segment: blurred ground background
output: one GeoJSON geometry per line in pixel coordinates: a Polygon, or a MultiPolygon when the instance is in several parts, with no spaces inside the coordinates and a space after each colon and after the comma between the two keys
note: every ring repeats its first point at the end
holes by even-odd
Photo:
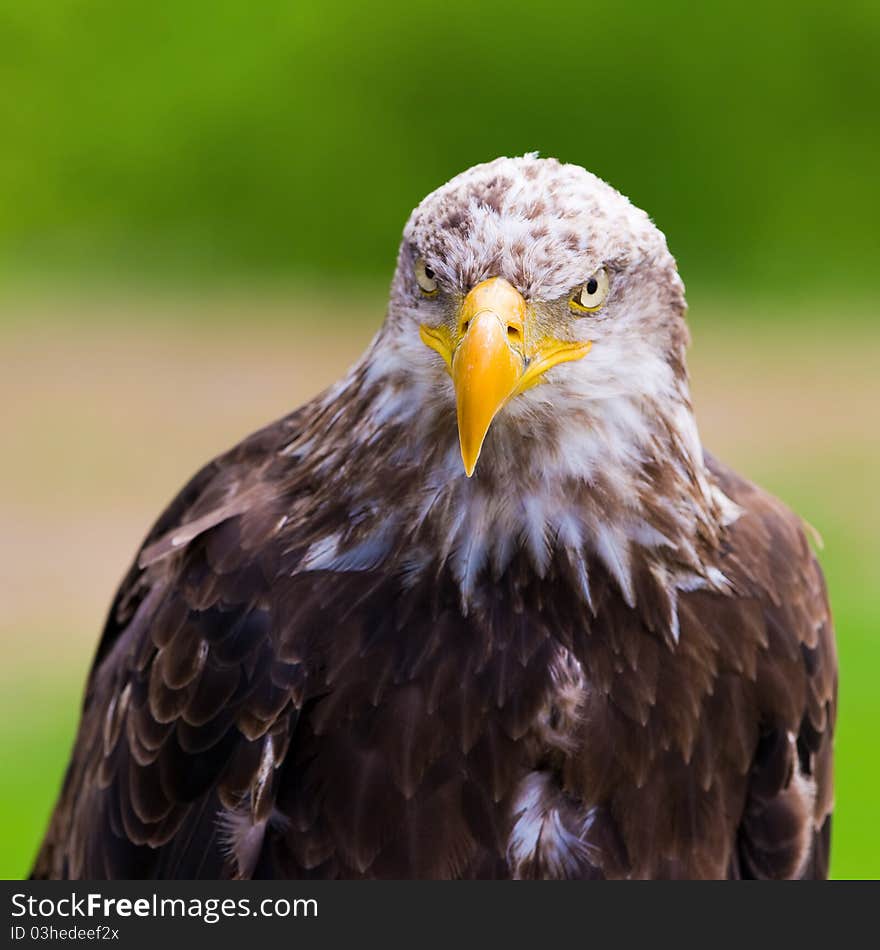
{"type": "Polygon", "coordinates": [[[388,0],[379,11],[349,0],[334,4],[163,2],[128,8],[104,0],[0,1],[0,645],[0,876],[26,874],[66,763],[84,679],[107,604],[138,544],[159,510],[200,463],[328,384],[355,358],[379,322],[402,223],[422,195],[473,162],[534,149],[588,166],[648,209],[668,237],[688,284],[694,342],[690,364],[704,442],[723,458],[785,499],[819,530],[839,638],[841,678],[833,871],[837,877],[880,877],[878,726],[880,518],[875,492],[880,478],[880,306],[877,178],[880,8],[876,3],[746,2],[699,11],[685,3],[554,2],[539,12],[494,0],[429,4],[388,0]]]}

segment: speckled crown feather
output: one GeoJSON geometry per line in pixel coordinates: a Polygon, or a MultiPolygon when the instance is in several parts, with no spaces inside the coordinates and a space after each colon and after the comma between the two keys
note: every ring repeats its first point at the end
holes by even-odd
{"type": "Polygon", "coordinates": [[[623,267],[642,259],[668,271],[671,279],[683,290],[664,236],[645,213],[614,188],[582,167],[531,154],[520,157],[499,159],[467,169],[427,196],[414,210],[404,230],[404,242],[422,254],[448,288],[462,293],[488,276],[503,275],[529,299],[554,299],[562,296],[602,265],[623,267]]]}

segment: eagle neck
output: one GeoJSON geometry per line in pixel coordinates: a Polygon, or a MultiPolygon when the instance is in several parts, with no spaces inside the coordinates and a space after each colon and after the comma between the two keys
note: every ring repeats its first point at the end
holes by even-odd
{"type": "MultiPolygon", "coordinates": [[[[646,576],[674,603],[677,589],[724,588],[726,582],[715,566],[723,527],[733,507],[708,476],[685,386],[677,399],[664,406],[620,398],[547,420],[540,440],[525,441],[516,418],[497,417],[473,478],[463,476],[453,408],[448,401],[432,401],[415,380],[400,375],[374,380],[363,362],[316,404],[309,427],[288,449],[304,459],[311,444],[335,448],[308,461],[314,476],[313,505],[345,512],[345,528],[313,539],[303,562],[308,569],[367,570],[392,560],[404,584],[414,584],[427,575],[452,574],[465,613],[487,597],[514,561],[526,560],[534,577],[544,578],[563,565],[575,594],[593,609],[592,577],[598,569],[610,576],[627,605],[635,607],[646,576]]],[[[671,606],[669,625],[673,638],[678,627],[671,606]]]]}

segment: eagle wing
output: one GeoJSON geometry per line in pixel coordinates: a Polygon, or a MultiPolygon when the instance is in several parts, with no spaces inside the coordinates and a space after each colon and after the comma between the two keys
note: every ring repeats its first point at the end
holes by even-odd
{"type": "Polygon", "coordinates": [[[832,750],[837,698],[837,660],[829,603],[822,571],[810,548],[802,522],[779,501],[709,458],[710,469],[727,495],[744,511],[733,528],[721,567],[736,587],[745,617],[749,602],[760,605],[762,631],[753,672],[760,735],[748,777],[747,795],[730,872],[735,878],[827,878],[833,801],[832,750]]]}
{"type": "Polygon", "coordinates": [[[222,877],[251,871],[271,809],[273,782],[297,719],[299,666],[278,661],[265,594],[277,551],[270,542],[280,506],[270,468],[278,452],[298,431],[298,412],[260,431],[197,472],[153,527],[114,599],[88,680],[79,729],[59,799],[33,870],[36,878],[79,878],[222,877]],[[229,815],[228,828],[216,815],[229,815]]]}

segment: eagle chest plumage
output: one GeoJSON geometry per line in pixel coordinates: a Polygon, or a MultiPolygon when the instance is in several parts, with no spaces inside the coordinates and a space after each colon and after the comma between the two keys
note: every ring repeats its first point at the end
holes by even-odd
{"type": "Polygon", "coordinates": [[[291,415],[248,438],[195,476],[156,523],[116,596],[92,667],[71,764],[33,872],[36,877],[309,877],[450,878],[824,877],[828,869],[837,666],[825,584],[799,520],[777,501],[706,456],[699,441],[685,372],[684,290],[661,233],[621,195],[583,170],[530,156],[477,167],[430,195],[407,223],[385,323],[367,352],[340,383],[291,415]]]}
{"type": "Polygon", "coordinates": [[[589,564],[592,607],[585,604],[566,558],[554,557],[542,578],[523,554],[513,559],[501,577],[484,576],[465,611],[459,586],[448,570],[424,571],[417,582],[384,570],[285,572],[285,558],[301,557],[281,535],[257,543],[258,532],[279,523],[279,500],[222,521],[190,540],[183,551],[153,565],[150,587],[126,584],[109,625],[125,632],[98,655],[68,788],[55,819],[75,827],[59,852],[45,847],[41,861],[60,860],[53,873],[80,876],[488,877],[723,876],[745,872],[799,873],[813,848],[815,793],[816,772],[830,767],[828,696],[803,676],[807,645],[786,642],[783,604],[775,618],[759,600],[695,592],[679,600],[679,641],[672,641],[648,605],[629,607],[598,560],[589,564]],[[793,831],[768,851],[741,833],[751,807],[757,821],[788,821],[793,831]]]}

